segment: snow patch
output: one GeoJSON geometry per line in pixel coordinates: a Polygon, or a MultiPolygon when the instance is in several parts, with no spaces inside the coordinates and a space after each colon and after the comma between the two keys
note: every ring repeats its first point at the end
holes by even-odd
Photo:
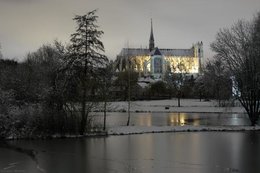
{"type": "MultiPolygon", "coordinates": [[[[230,107],[219,107],[215,105],[217,105],[217,101],[200,101],[197,99],[181,99],[181,107],[178,107],[178,100],[176,99],[172,99],[168,100],[161,100],[139,101],[132,101],[130,111],[133,112],[175,112],[196,113],[245,113],[245,112],[244,108],[240,106],[230,107]]],[[[128,103],[124,101],[119,101],[117,102],[110,102],[109,105],[108,111],[111,112],[123,112],[127,111],[128,103]]]]}

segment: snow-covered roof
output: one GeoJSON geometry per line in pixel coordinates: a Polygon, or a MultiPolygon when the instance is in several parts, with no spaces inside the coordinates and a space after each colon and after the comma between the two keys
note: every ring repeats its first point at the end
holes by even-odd
{"type": "Polygon", "coordinates": [[[130,56],[145,55],[149,55],[150,52],[149,49],[135,48],[123,48],[120,53],[119,56],[126,56],[126,55],[130,56]]]}
{"type": "Polygon", "coordinates": [[[194,56],[194,50],[192,49],[160,49],[161,53],[165,56],[194,56]]]}
{"type": "Polygon", "coordinates": [[[123,48],[120,53],[119,56],[127,56],[125,55],[132,56],[147,56],[152,54],[159,51],[162,55],[167,56],[188,56],[192,57],[194,56],[194,52],[193,48],[187,49],[160,49],[156,48],[150,52],[149,49],[137,48],[123,48]],[[155,50],[158,49],[157,51],[155,50]]]}

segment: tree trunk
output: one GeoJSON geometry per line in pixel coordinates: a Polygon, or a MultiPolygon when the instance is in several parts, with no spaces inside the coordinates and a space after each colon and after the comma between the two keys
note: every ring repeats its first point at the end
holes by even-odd
{"type": "Polygon", "coordinates": [[[251,123],[251,126],[255,126],[256,125],[259,118],[259,117],[258,113],[254,112],[255,113],[248,113],[251,123]]]}
{"type": "Polygon", "coordinates": [[[105,132],[106,128],[106,107],[107,103],[105,101],[104,108],[104,116],[103,129],[105,132]]]}
{"type": "Polygon", "coordinates": [[[130,122],[130,88],[129,86],[129,91],[128,104],[128,115],[127,126],[129,126],[130,122]]]}
{"type": "Polygon", "coordinates": [[[257,110],[256,113],[252,108],[251,110],[252,106],[251,105],[247,106],[244,102],[243,100],[239,99],[240,102],[246,111],[248,116],[251,123],[251,126],[255,126],[257,123],[259,118],[259,114],[260,114],[257,110]]]}
{"type": "Polygon", "coordinates": [[[83,95],[81,105],[82,109],[81,110],[81,122],[80,133],[82,136],[85,132],[86,128],[86,123],[87,119],[86,114],[86,87],[84,87],[83,90],[83,95]]]}
{"type": "Polygon", "coordinates": [[[83,91],[81,105],[82,109],[81,110],[81,119],[82,117],[81,121],[80,134],[83,135],[85,133],[86,129],[87,116],[86,115],[86,99],[87,89],[86,85],[87,71],[87,60],[85,60],[84,73],[83,75],[82,86],[83,91]]]}
{"type": "Polygon", "coordinates": [[[130,122],[130,102],[128,102],[128,115],[127,126],[129,126],[130,122]]]}
{"type": "MultiPolygon", "coordinates": [[[[103,94],[105,94],[104,103],[104,115],[103,128],[104,132],[106,129],[106,116],[107,108],[107,104],[106,93],[103,94]]],[[[106,88],[106,83],[105,86],[106,88]]]]}
{"type": "Polygon", "coordinates": [[[128,70],[128,115],[127,126],[129,126],[130,122],[130,107],[131,93],[130,78],[130,67],[128,70]]]}
{"type": "Polygon", "coordinates": [[[181,95],[180,91],[178,91],[178,107],[180,107],[180,99],[181,95]]]}

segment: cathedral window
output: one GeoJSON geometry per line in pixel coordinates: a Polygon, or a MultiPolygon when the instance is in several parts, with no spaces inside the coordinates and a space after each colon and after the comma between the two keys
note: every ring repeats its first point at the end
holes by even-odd
{"type": "Polygon", "coordinates": [[[154,73],[162,73],[162,59],[160,58],[155,58],[154,61],[154,73]]]}

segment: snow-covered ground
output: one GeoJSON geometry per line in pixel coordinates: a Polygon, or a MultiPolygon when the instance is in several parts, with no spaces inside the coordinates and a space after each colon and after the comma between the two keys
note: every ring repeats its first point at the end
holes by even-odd
{"type": "MultiPolygon", "coordinates": [[[[197,99],[181,99],[181,107],[178,107],[178,99],[172,99],[170,100],[162,100],[140,101],[131,101],[131,107],[130,111],[133,112],[174,112],[197,113],[245,113],[244,108],[240,106],[228,107],[218,107],[217,101],[201,101],[197,99]]],[[[210,126],[199,126],[186,125],[182,126],[118,126],[112,127],[108,129],[108,135],[122,135],[135,134],[152,133],[175,132],[203,131],[243,131],[260,130],[260,126],[210,126]]],[[[127,111],[128,102],[122,101],[119,102],[111,102],[107,105],[109,105],[109,111],[114,112],[123,112],[127,111]]]]}
{"type": "Polygon", "coordinates": [[[149,126],[151,127],[143,126],[124,126],[112,127],[108,129],[108,134],[111,135],[124,135],[135,134],[154,133],[173,132],[188,132],[207,131],[251,131],[260,130],[260,126],[190,126],[186,125],[184,126],[149,126]]]}
{"type": "MultiPolygon", "coordinates": [[[[132,101],[131,103],[131,107],[130,111],[133,112],[172,112],[201,113],[208,113],[206,112],[215,113],[243,113],[245,112],[244,108],[239,106],[233,107],[218,107],[218,103],[215,101],[201,101],[198,99],[181,99],[181,107],[178,107],[178,100],[176,99],[173,99],[169,100],[162,100],[140,101],[132,101]]],[[[125,101],[120,101],[118,102],[111,102],[108,104],[109,106],[108,110],[111,112],[121,112],[126,111],[128,107],[128,103],[125,101]]]]}

